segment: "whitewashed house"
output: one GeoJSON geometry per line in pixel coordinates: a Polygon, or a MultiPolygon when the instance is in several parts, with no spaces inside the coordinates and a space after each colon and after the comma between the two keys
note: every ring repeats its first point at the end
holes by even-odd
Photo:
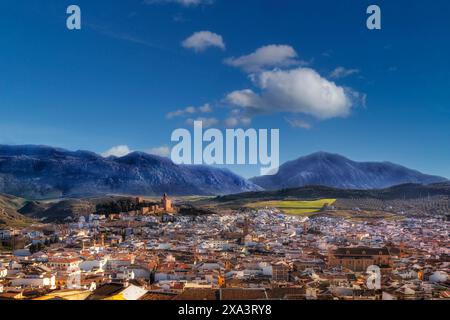
{"type": "Polygon", "coordinates": [[[22,287],[41,288],[56,289],[56,278],[54,274],[46,273],[42,274],[17,274],[15,278],[11,279],[11,286],[16,287],[22,287]]]}
{"type": "Polygon", "coordinates": [[[100,272],[106,269],[106,267],[108,262],[108,258],[106,257],[100,257],[98,258],[89,258],[80,263],[79,268],[86,272],[89,272],[96,271],[100,272]]]}

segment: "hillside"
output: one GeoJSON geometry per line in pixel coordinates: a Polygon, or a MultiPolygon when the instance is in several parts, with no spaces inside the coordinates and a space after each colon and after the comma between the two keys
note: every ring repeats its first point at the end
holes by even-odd
{"type": "Polygon", "coordinates": [[[320,186],[307,186],[299,188],[284,189],[275,191],[250,192],[239,194],[215,197],[212,201],[217,203],[232,202],[245,202],[271,200],[276,200],[293,199],[293,200],[330,198],[337,199],[371,199],[388,200],[403,199],[410,200],[419,199],[436,196],[450,196],[450,183],[441,183],[437,184],[426,185],[412,184],[405,184],[383,189],[366,190],[350,189],[342,189],[320,186]]]}
{"type": "Polygon", "coordinates": [[[17,211],[24,205],[25,201],[24,199],[18,198],[13,196],[5,195],[0,194],[0,228],[3,224],[3,226],[24,225],[29,221],[17,211]]]}

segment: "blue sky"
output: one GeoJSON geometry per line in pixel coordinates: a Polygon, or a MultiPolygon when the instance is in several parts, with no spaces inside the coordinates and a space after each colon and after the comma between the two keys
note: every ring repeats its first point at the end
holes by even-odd
{"type": "MultiPolygon", "coordinates": [[[[44,144],[66,148],[91,150],[100,153],[120,145],[136,150],[161,153],[171,146],[170,135],[175,128],[188,127],[190,119],[207,119],[214,127],[247,126],[258,128],[280,128],[281,163],[319,150],[339,153],[355,160],[391,161],[429,173],[450,177],[450,71],[449,2],[445,0],[425,1],[369,1],[219,0],[187,4],[182,1],[104,0],[41,1],[9,0],[0,2],[0,144],[44,144]],[[82,31],[69,31],[66,27],[66,7],[71,4],[78,4],[82,11],[82,31]],[[382,9],[382,30],[371,31],[366,28],[366,7],[375,3],[382,9]],[[333,97],[325,107],[319,96],[308,96],[317,88],[317,84],[327,85],[333,97]]],[[[242,166],[230,168],[247,177],[259,174],[259,166],[242,166]]]]}

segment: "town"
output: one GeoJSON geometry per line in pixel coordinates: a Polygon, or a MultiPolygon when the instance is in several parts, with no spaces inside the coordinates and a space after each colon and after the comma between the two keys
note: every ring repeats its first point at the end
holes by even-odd
{"type": "Polygon", "coordinates": [[[100,211],[62,223],[36,223],[23,228],[11,227],[0,230],[0,299],[131,300],[424,300],[450,300],[449,264],[450,260],[449,222],[440,216],[404,216],[399,219],[350,219],[346,217],[319,215],[310,217],[285,214],[276,208],[242,209],[214,212],[186,210],[165,194],[157,204],[137,197],[128,211],[112,213],[111,208],[100,207],[100,211]],[[368,288],[368,267],[376,265],[381,270],[380,288],[368,288]]]}

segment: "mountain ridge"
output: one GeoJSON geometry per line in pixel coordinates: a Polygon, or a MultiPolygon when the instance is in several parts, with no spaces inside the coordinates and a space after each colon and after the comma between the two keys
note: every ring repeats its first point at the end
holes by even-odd
{"type": "Polygon", "coordinates": [[[0,145],[0,193],[9,194],[26,198],[35,199],[70,197],[79,197],[95,195],[115,194],[132,195],[159,195],[166,192],[175,195],[213,195],[235,193],[261,190],[261,188],[228,170],[204,166],[177,165],[167,158],[140,152],[134,152],[122,157],[110,157],[106,158],[89,151],[69,151],[65,149],[34,145],[14,146],[0,145]]]}
{"type": "Polygon", "coordinates": [[[343,189],[380,189],[407,183],[426,184],[448,182],[446,178],[428,175],[390,162],[356,162],[338,154],[333,154],[321,151],[284,163],[276,175],[257,177],[247,180],[226,169],[208,166],[176,165],[170,159],[141,152],[134,152],[122,157],[103,157],[93,152],[81,150],[73,151],[41,145],[26,145],[16,146],[0,145],[0,193],[36,200],[52,198],[81,198],[91,196],[116,194],[121,195],[159,195],[166,192],[175,196],[192,195],[222,195],[256,191],[295,188],[310,185],[325,186],[343,189]]]}
{"type": "Polygon", "coordinates": [[[351,160],[341,155],[321,151],[289,161],[280,166],[278,173],[276,175],[255,177],[248,180],[267,190],[272,190],[301,187],[311,185],[318,185],[346,189],[380,189],[407,183],[429,184],[443,182],[449,182],[447,178],[424,174],[418,171],[388,161],[380,162],[359,162],[351,160]]]}

